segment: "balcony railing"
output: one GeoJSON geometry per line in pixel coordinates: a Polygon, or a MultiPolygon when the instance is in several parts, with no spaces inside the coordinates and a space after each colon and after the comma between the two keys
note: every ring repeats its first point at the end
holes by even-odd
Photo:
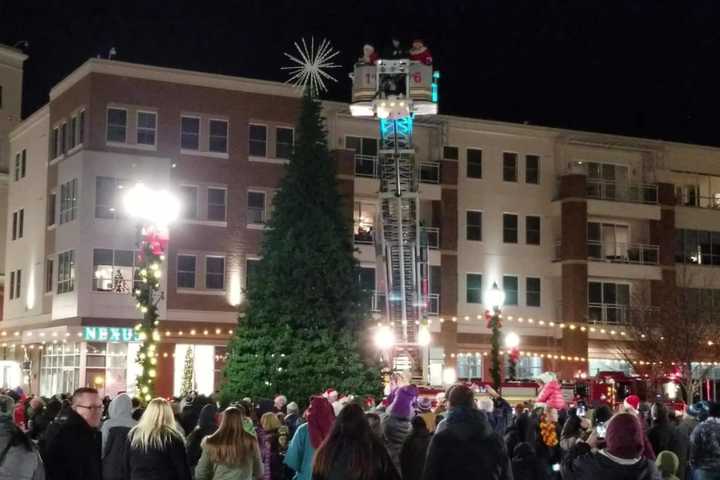
{"type": "Polygon", "coordinates": [[[628,315],[630,311],[630,307],[627,305],[613,304],[606,304],[588,303],[588,323],[595,324],[620,325],[628,323],[628,315]]]}
{"type": "Polygon", "coordinates": [[[680,206],[711,209],[720,209],[720,193],[711,196],[693,195],[681,195],[676,198],[676,204],[680,206]]]}
{"type": "Polygon", "coordinates": [[[376,313],[384,313],[386,309],[385,294],[384,292],[377,291],[373,291],[370,297],[370,311],[376,313]]]}
{"type": "Polygon", "coordinates": [[[588,258],[595,261],[602,261],[616,263],[652,265],[657,265],[659,257],[659,247],[655,245],[629,243],[592,241],[588,241],[588,258]]]}
{"type": "Polygon", "coordinates": [[[422,230],[425,234],[427,238],[427,242],[428,248],[433,249],[440,249],[440,229],[437,227],[422,227],[422,230]]]}
{"type": "Polygon", "coordinates": [[[658,204],[658,198],[657,185],[653,184],[629,183],[624,183],[594,178],[587,178],[587,197],[597,199],[615,201],[650,204],[658,204]]]}
{"type": "Polygon", "coordinates": [[[421,162],[420,167],[420,181],[423,183],[436,184],[440,183],[440,164],[437,162],[421,162]]]}
{"type": "Polygon", "coordinates": [[[431,293],[427,295],[426,304],[427,313],[431,315],[439,315],[440,311],[440,295],[431,293]]]}
{"type": "Polygon", "coordinates": [[[355,154],[355,175],[361,177],[378,178],[378,157],[370,155],[355,154]]]}

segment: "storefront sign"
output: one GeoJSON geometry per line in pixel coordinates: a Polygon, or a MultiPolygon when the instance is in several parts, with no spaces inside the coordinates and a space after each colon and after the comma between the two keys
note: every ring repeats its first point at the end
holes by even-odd
{"type": "Polygon", "coordinates": [[[135,330],[131,328],[113,327],[93,327],[85,326],[83,329],[83,339],[88,342],[104,342],[119,343],[138,342],[140,338],[135,330]]]}

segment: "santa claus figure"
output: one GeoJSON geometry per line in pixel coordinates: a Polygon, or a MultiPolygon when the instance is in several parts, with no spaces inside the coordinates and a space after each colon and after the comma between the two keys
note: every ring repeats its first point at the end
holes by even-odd
{"type": "Polygon", "coordinates": [[[540,392],[535,402],[535,407],[550,407],[559,411],[566,408],[566,403],[563,397],[561,386],[553,372],[544,372],[538,376],[537,380],[541,386],[540,392]]]}
{"type": "Polygon", "coordinates": [[[363,47],[363,55],[358,59],[358,63],[360,64],[375,65],[379,59],[379,55],[371,44],[365,44],[363,47]]]}
{"type": "Polygon", "coordinates": [[[430,51],[424,44],[423,40],[419,39],[415,39],[412,44],[412,47],[409,52],[409,56],[410,60],[422,63],[426,65],[432,65],[432,56],[430,51]]]}

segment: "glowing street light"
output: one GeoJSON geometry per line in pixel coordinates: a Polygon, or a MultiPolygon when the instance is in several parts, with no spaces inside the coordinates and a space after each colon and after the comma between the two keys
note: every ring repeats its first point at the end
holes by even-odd
{"type": "Polygon", "coordinates": [[[505,298],[505,292],[499,288],[496,282],[493,282],[493,285],[491,289],[487,291],[486,296],[486,304],[490,306],[494,310],[500,310],[504,304],[505,298]]]}
{"type": "Polygon", "coordinates": [[[378,349],[382,351],[386,351],[391,349],[395,344],[395,337],[394,333],[390,327],[384,325],[379,327],[378,327],[374,337],[375,344],[378,349]]]}
{"type": "Polygon", "coordinates": [[[506,334],[504,341],[506,348],[513,350],[518,348],[520,344],[520,338],[517,334],[513,332],[510,332],[506,334]]]}
{"type": "Polygon", "coordinates": [[[173,194],[166,190],[155,190],[151,189],[142,183],[138,183],[128,190],[123,199],[123,205],[128,215],[152,225],[157,228],[165,228],[179,217],[181,207],[180,202],[173,194]]]}

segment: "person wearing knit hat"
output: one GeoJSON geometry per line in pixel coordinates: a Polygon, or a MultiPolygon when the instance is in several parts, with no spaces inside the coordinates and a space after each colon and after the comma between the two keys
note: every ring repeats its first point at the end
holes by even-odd
{"type": "Polygon", "coordinates": [[[434,432],[436,424],[436,414],[432,410],[432,400],[427,397],[419,397],[416,403],[416,407],[417,415],[422,418],[429,432],[434,432]]]}
{"type": "Polygon", "coordinates": [[[578,442],[567,454],[563,461],[561,469],[563,480],[627,479],[640,480],[657,480],[661,478],[654,462],[642,456],[645,442],[644,435],[639,419],[631,413],[618,413],[608,423],[606,434],[606,448],[599,450],[593,450],[597,444],[596,433],[592,434],[587,442],[578,442]]]}
{"type": "Polygon", "coordinates": [[[315,452],[329,434],[335,421],[335,417],[333,409],[327,398],[323,396],[313,396],[310,401],[310,406],[307,412],[307,422],[299,426],[290,442],[284,462],[289,468],[296,472],[293,478],[297,480],[312,480],[313,459],[315,452]]]}
{"type": "Polygon", "coordinates": [[[383,419],[383,428],[385,443],[391,458],[399,472],[401,468],[400,461],[400,454],[403,443],[410,434],[412,430],[411,419],[414,413],[412,407],[417,395],[417,387],[411,384],[400,387],[395,390],[394,401],[387,407],[387,415],[383,419]]]}
{"type": "Polygon", "coordinates": [[[640,398],[636,395],[630,395],[624,399],[623,404],[624,409],[630,413],[637,414],[639,411],[640,403],[640,398]]]}
{"type": "Polygon", "coordinates": [[[656,465],[662,476],[662,480],[681,480],[677,475],[679,465],[679,459],[677,455],[671,451],[665,450],[658,454],[656,461],[656,465]]]}

